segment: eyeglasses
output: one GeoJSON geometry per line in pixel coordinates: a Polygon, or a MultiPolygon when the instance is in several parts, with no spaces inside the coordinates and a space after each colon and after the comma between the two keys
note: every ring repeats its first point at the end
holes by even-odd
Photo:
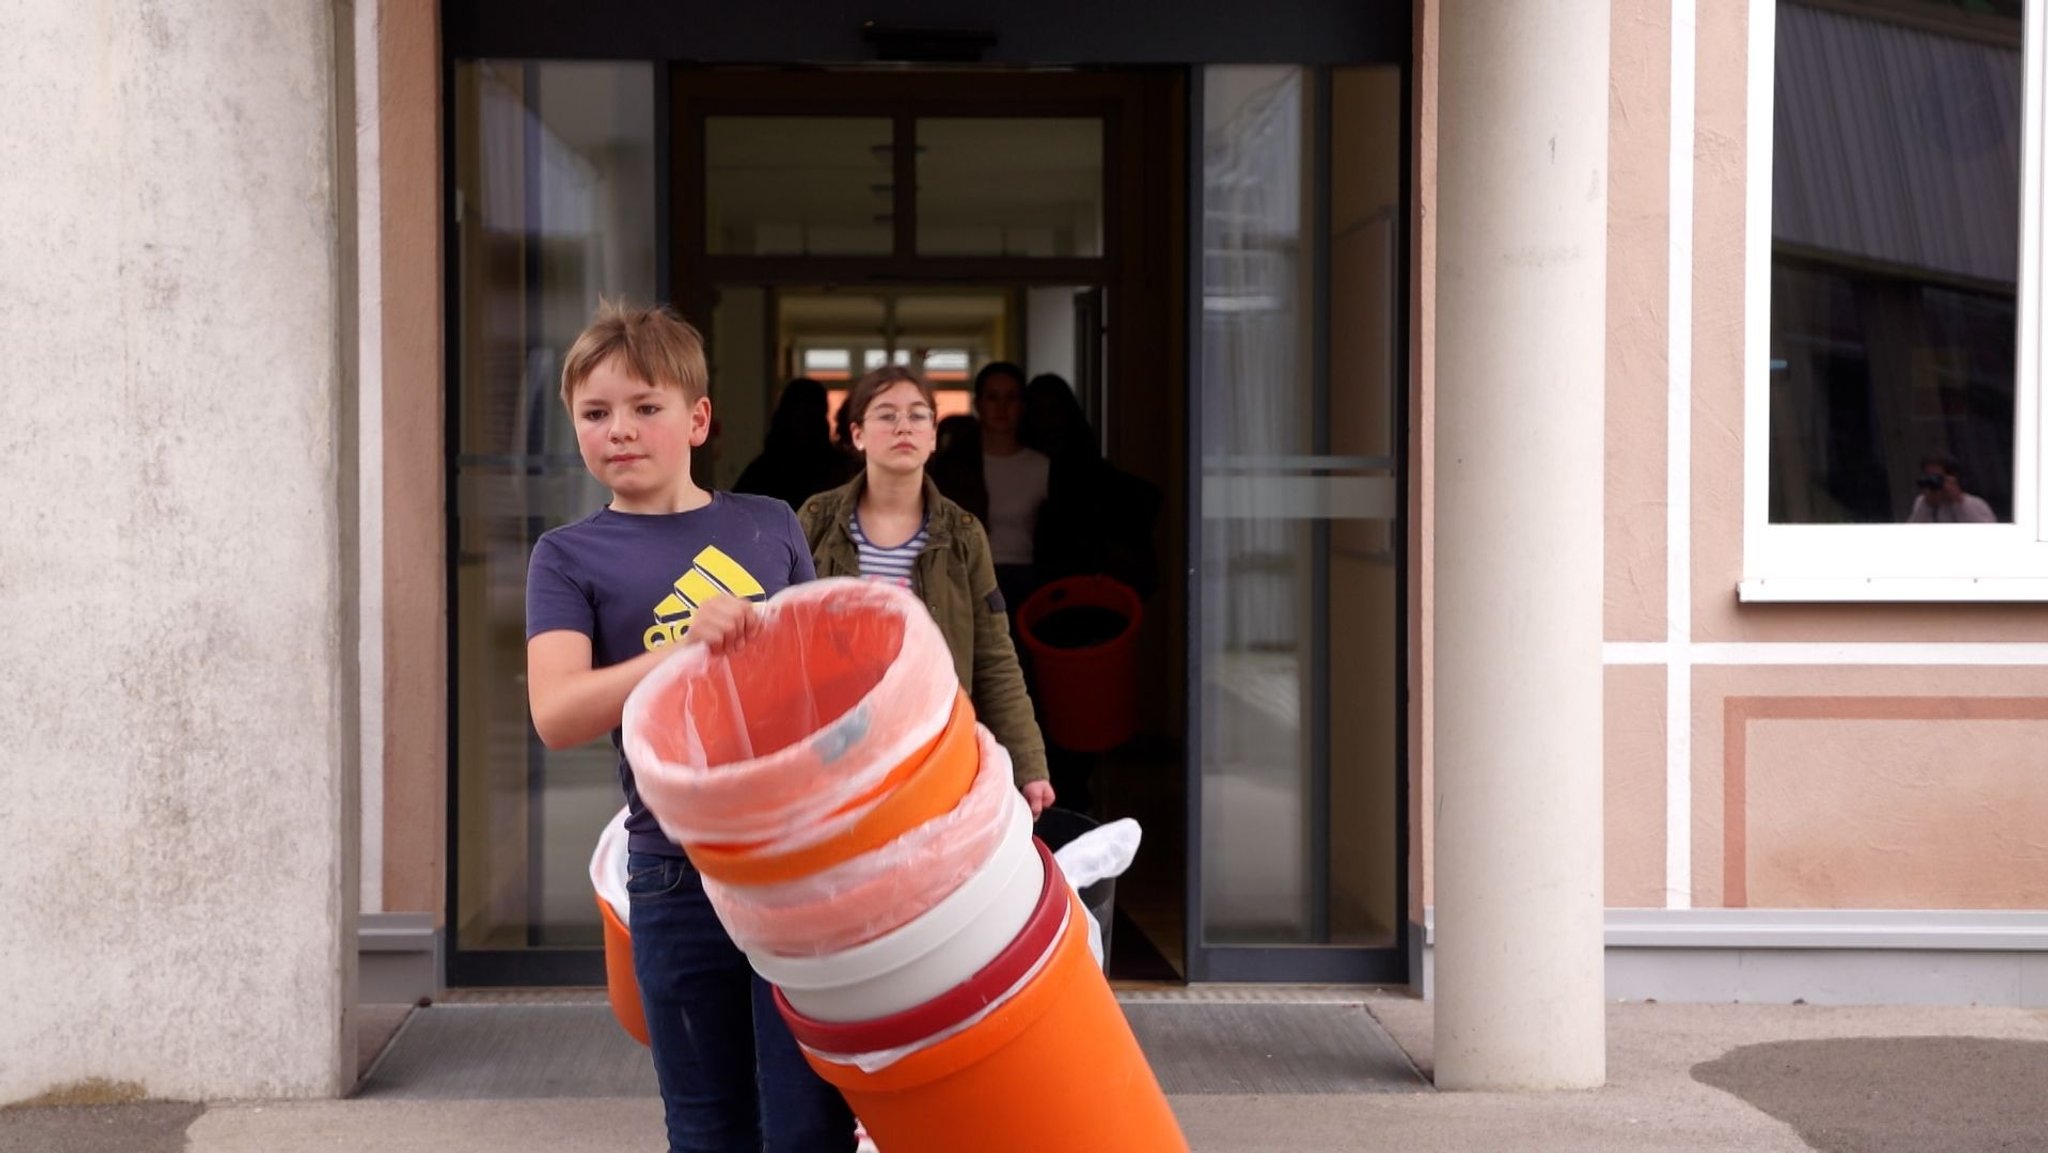
{"type": "Polygon", "coordinates": [[[890,408],[881,408],[870,411],[864,418],[866,422],[881,425],[893,430],[901,426],[906,420],[913,430],[922,430],[928,428],[933,424],[934,414],[931,409],[919,406],[911,408],[905,412],[890,408]]]}

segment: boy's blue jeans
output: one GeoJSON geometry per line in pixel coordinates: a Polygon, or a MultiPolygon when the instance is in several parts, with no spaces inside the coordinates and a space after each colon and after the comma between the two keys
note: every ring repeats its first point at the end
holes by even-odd
{"type": "Polygon", "coordinates": [[[671,1153],[851,1153],[855,1146],[853,1116],[840,1094],[809,1067],[774,1004],[770,986],[754,974],[741,950],[730,940],[703,891],[701,877],[685,858],[630,852],[627,883],[634,965],[663,1101],[671,1153]]]}

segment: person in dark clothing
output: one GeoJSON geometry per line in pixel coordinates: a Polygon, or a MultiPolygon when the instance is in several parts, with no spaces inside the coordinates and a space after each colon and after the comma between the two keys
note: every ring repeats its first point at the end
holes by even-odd
{"type": "Polygon", "coordinates": [[[945,418],[939,422],[937,433],[938,447],[926,470],[942,494],[959,505],[985,524],[988,514],[988,492],[983,470],[979,423],[974,416],[962,414],[945,418]]]}
{"type": "MultiPolygon", "coordinates": [[[[1041,374],[1027,383],[1019,429],[1019,441],[1050,460],[1047,494],[1034,530],[1033,570],[1045,583],[1077,575],[1104,574],[1131,586],[1143,599],[1157,585],[1152,538],[1163,500],[1156,488],[1103,460],[1095,432],[1067,382],[1055,374],[1041,374]]],[[[1097,757],[1062,747],[1047,739],[1047,762],[1061,805],[1085,813],[1093,807],[1092,783],[1097,757]]]]}
{"type": "Polygon", "coordinates": [[[1025,445],[1020,438],[1026,373],[1018,364],[998,360],[983,366],[974,379],[973,397],[981,435],[982,472],[987,492],[987,515],[983,519],[989,537],[1001,587],[1007,603],[1022,606],[1042,582],[1034,567],[1035,536],[1040,513],[1049,490],[1050,463],[1046,455],[1025,445]]]}
{"type": "Polygon", "coordinates": [[[772,419],[763,452],[748,465],[733,486],[733,491],[775,497],[797,509],[814,494],[839,486],[848,477],[844,459],[831,442],[826,391],[818,381],[799,377],[785,386],[772,419]]]}
{"type": "Polygon", "coordinates": [[[1069,383],[1058,374],[1044,373],[1031,378],[1025,388],[1023,413],[1019,435],[1022,442],[1055,460],[1100,457],[1093,430],[1069,383]]]}
{"type": "Polygon", "coordinates": [[[1096,572],[1115,577],[1147,599],[1157,586],[1156,559],[1151,541],[1164,498],[1156,487],[1104,461],[1093,429],[1067,381],[1055,374],[1040,374],[1027,384],[1019,439],[1051,459],[1048,493],[1034,534],[1034,567],[1043,581],[1096,572]]]}

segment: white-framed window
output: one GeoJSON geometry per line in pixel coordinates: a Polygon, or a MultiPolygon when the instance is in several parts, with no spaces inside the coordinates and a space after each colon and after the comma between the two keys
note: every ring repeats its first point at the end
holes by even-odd
{"type": "Polygon", "coordinates": [[[2040,1],[1952,0],[1751,0],[1749,102],[1748,181],[1746,218],[1744,568],[1740,594],[1744,601],[2048,601],[2048,500],[2044,500],[2042,379],[2043,35],[2040,1]]]}
{"type": "Polygon", "coordinates": [[[887,364],[898,366],[908,366],[911,362],[911,352],[907,349],[897,349],[892,356],[887,350],[879,348],[869,348],[863,352],[863,371],[873,371],[887,364]]]}
{"type": "Polygon", "coordinates": [[[852,357],[849,351],[843,348],[804,348],[802,352],[802,371],[804,375],[816,376],[822,374],[841,378],[849,375],[852,357]]]}
{"type": "Polygon", "coordinates": [[[924,364],[925,370],[929,375],[948,374],[966,376],[971,366],[971,357],[969,351],[962,349],[935,349],[927,354],[924,364]]]}

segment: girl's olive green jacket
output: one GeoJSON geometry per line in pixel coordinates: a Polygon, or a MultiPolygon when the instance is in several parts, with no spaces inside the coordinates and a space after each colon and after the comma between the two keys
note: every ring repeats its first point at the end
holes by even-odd
{"type": "MultiPolygon", "coordinates": [[[[1016,785],[1048,778],[1044,747],[1008,628],[1006,606],[997,585],[990,547],[984,530],[971,514],[942,495],[928,477],[924,485],[928,540],[914,568],[913,590],[925,603],[947,643],[961,684],[967,688],[978,718],[1011,756],[1016,785]]],[[[849,528],[866,478],[857,475],[850,483],[809,499],[799,517],[820,577],[860,575],[858,550],[849,528]]]]}

